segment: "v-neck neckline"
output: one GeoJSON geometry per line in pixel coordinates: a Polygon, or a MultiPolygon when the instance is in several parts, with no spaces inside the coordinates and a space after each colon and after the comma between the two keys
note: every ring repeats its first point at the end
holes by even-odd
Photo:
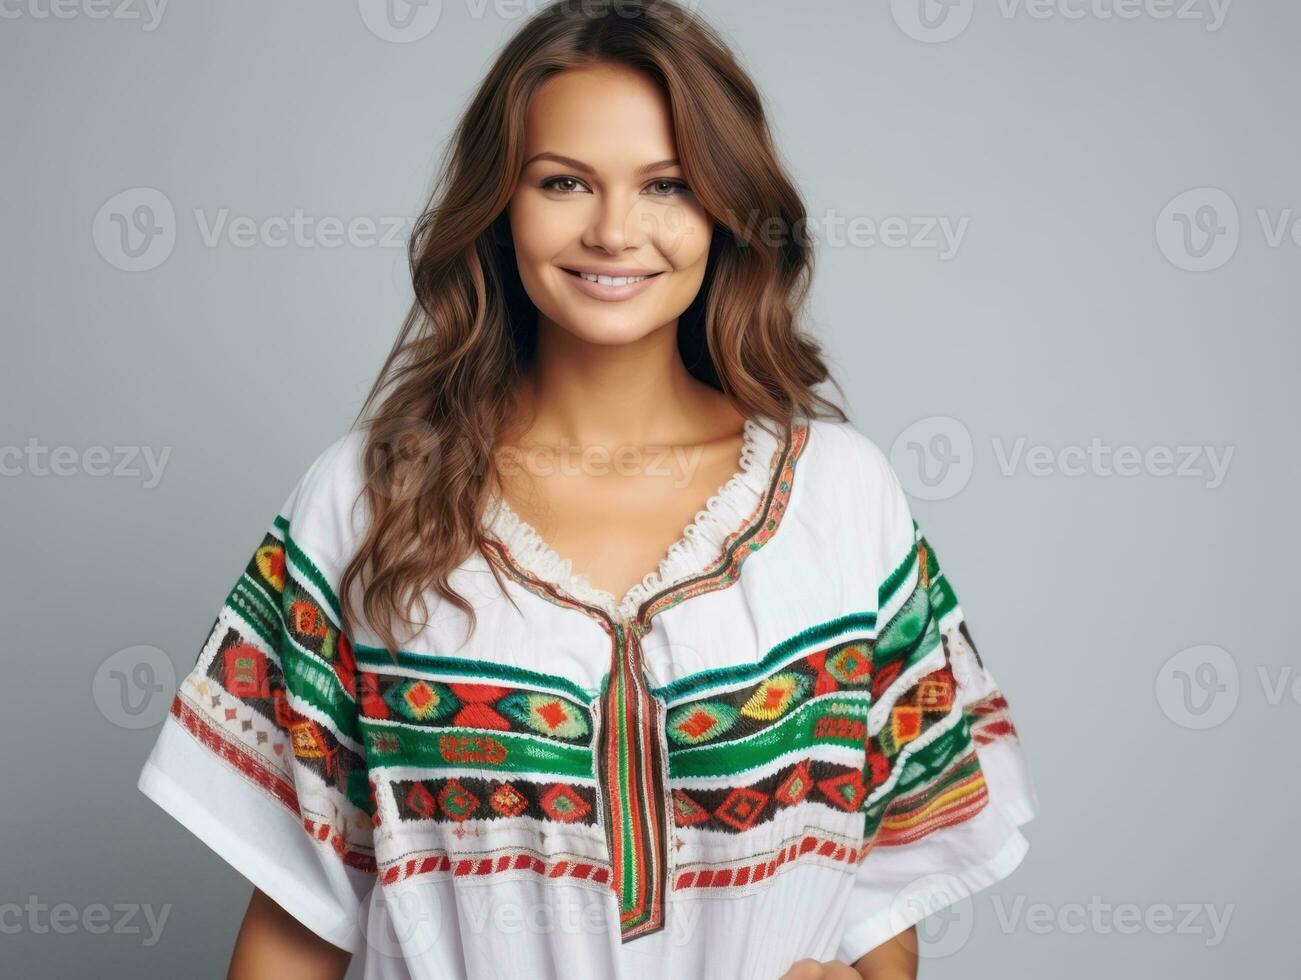
{"type": "Polygon", "coordinates": [[[501,546],[496,552],[512,569],[548,586],[564,599],[604,614],[612,622],[629,622],[641,618],[640,611],[646,602],[703,575],[727,555],[729,543],[763,522],[773,501],[772,488],[790,450],[798,423],[794,421],[779,435],[777,422],[766,415],[745,419],[737,469],[708,499],[652,569],[618,598],[610,591],[595,585],[585,573],[574,571],[571,559],[562,556],[498,494],[490,492],[482,523],[484,533],[501,546]]]}

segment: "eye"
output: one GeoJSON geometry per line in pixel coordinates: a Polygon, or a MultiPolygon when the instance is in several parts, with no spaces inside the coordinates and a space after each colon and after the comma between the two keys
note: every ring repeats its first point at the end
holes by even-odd
{"type": "Polygon", "coordinates": [[[660,196],[669,197],[684,193],[688,193],[689,189],[683,181],[671,179],[659,179],[654,181],[649,185],[652,189],[653,196],[660,196]]]}
{"type": "Polygon", "coordinates": [[[539,186],[546,190],[554,190],[563,195],[571,194],[576,192],[575,188],[585,186],[577,178],[561,175],[544,180],[539,186]]]}

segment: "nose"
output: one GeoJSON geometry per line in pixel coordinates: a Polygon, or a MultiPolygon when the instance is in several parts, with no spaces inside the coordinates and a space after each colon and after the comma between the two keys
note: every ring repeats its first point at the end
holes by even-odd
{"type": "Polygon", "coordinates": [[[584,236],[584,244],[589,247],[602,250],[612,254],[641,247],[647,236],[646,215],[639,206],[640,202],[635,193],[629,196],[619,192],[608,192],[597,196],[591,222],[584,236]]]}

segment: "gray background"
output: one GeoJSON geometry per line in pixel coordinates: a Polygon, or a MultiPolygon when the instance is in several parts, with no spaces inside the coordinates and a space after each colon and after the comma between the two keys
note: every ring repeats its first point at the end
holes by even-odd
{"type": "MultiPolygon", "coordinates": [[[[811,321],[849,394],[852,421],[893,456],[1012,707],[1043,805],[1013,876],[928,925],[924,977],[1274,976],[1293,959],[1298,690],[1273,685],[1297,677],[1297,649],[1282,628],[1295,605],[1294,417],[1301,245],[1272,226],[1301,212],[1295,98],[1301,7],[1283,0],[1237,0],[1220,23],[1207,1],[926,2],[934,27],[918,26],[917,1],[709,0],[698,9],[730,39],[766,94],[779,146],[814,215],[857,224],[821,232],[811,321]],[[1205,448],[1190,473],[1168,473],[1158,453],[1205,446],[1233,456],[1221,480],[1209,472],[1205,448]],[[1095,443],[1156,452],[1130,474],[1077,454],[1095,443]],[[913,239],[931,221],[966,227],[952,255],[913,239]],[[903,219],[903,243],[868,235],[868,220],[903,219]],[[1044,446],[1048,461],[1004,466],[999,455],[1044,446]]],[[[93,2],[51,18],[47,0],[7,3],[0,19],[4,356],[0,363],[0,448],[97,446],[169,450],[160,480],[136,460],[134,474],[100,475],[91,456],[74,458],[63,476],[9,455],[1,481],[0,584],[8,683],[0,685],[0,974],[17,977],[223,977],[248,884],[134,789],[166,704],[165,662],[187,671],[222,599],[262,527],[314,455],[348,426],[409,303],[402,232],[389,245],[204,241],[204,222],[247,216],[410,220],[422,203],[438,156],[469,92],[529,6],[448,1],[395,39],[377,18],[378,4],[177,0],[152,25],[143,4],[93,17],[93,2]],[[171,203],[173,245],[154,238],[139,271],[114,239],[114,214],[130,216],[151,192],[171,203]],[[130,923],[95,921],[95,905],[169,908],[155,943],[139,910],[130,923]],[[113,669],[159,686],[123,707],[113,669]],[[12,905],[71,903],[71,926],[12,905]]]]}

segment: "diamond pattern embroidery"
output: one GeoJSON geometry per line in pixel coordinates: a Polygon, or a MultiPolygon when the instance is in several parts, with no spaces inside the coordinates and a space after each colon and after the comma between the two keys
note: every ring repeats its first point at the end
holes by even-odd
{"type": "Polygon", "coordinates": [[[749,787],[738,787],[731,791],[714,813],[716,817],[739,831],[747,830],[761,815],[770,797],[766,794],[749,787]]]}
{"type": "Polygon", "coordinates": [[[501,700],[497,706],[498,710],[517,724],[536,732],[558,738],[574,740],[585,738],[589,732],[588,723],[576,706],[562,698],[550,694],[520,691],[511,694],[501,700]]]}
{"type": "Polygon", "coordinates": [[[675,823],[679,826],[689,826],[709,820],[711,815],[709,811],[680,790],[673,790],[673,796],[675,823]]]}
{"type": "Polygon", "coordinates": [[[528,799],[509,783],[503,783],[490,796],[489,803],[496,812],[506,816],[516,816],[525,810],[528,804],[528,799]]]}
{"type": "Polygon", "coordinates": [[[740,716],[736,708],[721,702],[703,702],[686,705],[671,712],[667,722],[668,736],[678,743],[692,745],[708,742],[724,733],[734,725],[740,716]]]}
{"type": "Polygon", "coordinates": [[[765,680],[757,687],[751,696],[740,708],[740,713],[749,718],[764,721],[770,721],[782,716],[798,701],[802,699],[811,684],[806,676],[791,672],[776,675],[765,680]]]}
{"type": "Polygon", "coordinates": [[[870,679],[871,669],[871,661],[866,651],[857,645],[851,645],[843,648],[826,658],[825,669],[841,683],[847,686],[856,686],[864,684],[870,679]]]}
{"type": "Polygon", "coordinates": [[[867,790],[863,783],[862,773],[855,770],[836,777],[825,779],[818,783],[818,787],[830,802],[847,811],[854,811],[866,796],[867,790]]]}
{"type": "Polygon", "coordinates": [[[583,800],[569,787],[563,784],[555,784],[544,792],[539,802],[544,812],[552,819],[562,822],[574,822],[583,818],[590,809],[589,805],[583,800]]]}
{"type": "Polygon", "coordinates": [[[813,783],[809,773],[807,763],[802,761],[796,767],[776,789],[774,795],[779,801],[786,805],[793,805],[804,799],[812,788],[813,783]]]}
{"type": "Polygon", "coordinates": [[[873,678],[869,648],[861,643],[847,643],[818,650],[783,665],[777,672],[756,679],[752,685],[710,695],[700,700],[677,704],[668,714],[669,737],[678,747],[687,748],[721,740],[747,737],[785,719],[812,699],[843,692],[867,692],[873,678]]]}
{"type": "Polygon", "coordinates": [[[479,800],[457,780],[453,779],[447,781],[438,796],[438,804],[443,813],[454,820],[461,821],[469,818],[478,806],[479,800]]]}
{"type": "Polygon", "coordinates": [[[384,699],[391,709],[402,717],[415,721],[427,721],[443,719],[460,708],[460,702],[445,685],[420,679],[412,679],[393,685],[384,693],[384,699]]]}
{"type": "Polygon", "coordinates": [[[432,818],[437,811],[437,801],[429,791],[419,782],[413,784],[406,797],[406,803],[409,808],[419,815],[426,818],[432,818]]]}
{"type": "Polygon", "coordinates": [[[485,730],[540,735],[563,742],[585,744],[590,742],[592,731],[589,711],[580,703],[553,693],[527,690],[496,684],[387,676],[363,675],[363,690],[358,694],[366,717],[392,717],[436,727],[485,730]]]}

